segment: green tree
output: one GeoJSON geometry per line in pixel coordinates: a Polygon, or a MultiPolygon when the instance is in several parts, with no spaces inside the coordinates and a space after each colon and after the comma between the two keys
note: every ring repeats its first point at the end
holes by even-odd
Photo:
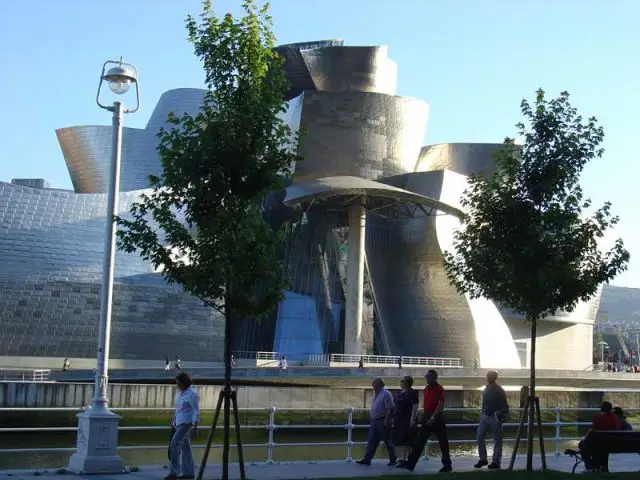
{"type": "Polygon", "coordinates": [[[177,284],[212,308],[224,314],[225,322],[224,432],[223,477],[228,478],[230,404],[231,388],[232,322],[237,317],[260,318],[273,311],[281,297],[284,285],[281,266],[276,259],[283,240],[282,230],[275,231],[264,218],[263,203],[271,192],[281,191],[297,160],[297,136],[281,119],[285,110],[284,95],[287,86],[281,59],[274,50],[275,42],[267,4],[259,9],[251,0],[244,0],[242,18],[234,18],[230,13],[220,18],[214,12],[210,1],[203,2],[203,12],[197,19],[189,15],[186,21],[188,37],[204,67],[206,92],[201,110],[195,115],[169,116],[170,128],[160,131],[158,148],[162,165],[162,175],[150,178],[152,190],[130,209],[130,218],[119,218],[118,247],[127,252],[136,252],[159,269],[167,282],[177,284]]]}
{"type": "MultiPolygon", "coordinates": [[[[497,155],[497,171],[491,176],[479,174],[472,177],[461,201],[465,215],[460,229],[456,232],[452,251],[445,254],[445,267],[450,281],[458,291],[474,298],[483,297],[489,298],[525,317],[531,327],[530,402],[535,398],[535,380],[536,328],[538,321],[561,310],[573,310],[578,302],[588,300],[596,294],[601,285],[626,269],[630,257],[620,238],[610,250],[604,253],[599,247],[599,241],[607,230],[618,222],[618,218],[611,215],[608,202],[588,216],[591,202],[584,198],[579,182],[582,170],[589,161],[602,156],[601,143],[605,134],[594,117],[585,121],[569,103],[569,94],[565,91],[557,98],[546,100],[543,90],[538,90],[534,105],[522,100],[521,110],[526,122],[516,125],[524,143],[520,148],[510,139],[506,139],[503,150],[497,155]]],[[[526,469],[532,470],[534,403],[530,403],[526,469]]]]}

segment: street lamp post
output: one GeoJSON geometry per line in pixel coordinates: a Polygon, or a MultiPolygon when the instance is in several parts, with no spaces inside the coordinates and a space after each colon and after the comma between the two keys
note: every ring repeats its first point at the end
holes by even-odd
{"type": "Polygon", "coordinates": [[[87,474],[110,473],[121,473],[125,467],[117,452],[119,416],[109,410],[107,394],[113,286],[116,231],[115,216],[118,212],[118,208],[123,114],[136,112],[139,107],[139,95],[137,71],[134,66],[123,62],[122,58],[118,61],[106,61],[103,66],[96,98],[98,106],[113,113],[113,131],[112,158],[107,196],[106,221],[102,280],[100,300],[100,311],[97,359],[93,400],[90,408],[78,415],[78,426],[76,452],[70,457],[68,467],[70,471],[87,474]],[[125,94],[133,84],[136,92],[136,107],[128,110],[121,102],[116,101],[111,105],[103,105],[100,100],[100,91],[105,80],[113,93],[117,95],[125,94]]]}
{"type": "Polygon", "coordinates": [[[604,358],[604,353],[605,347],[608,348],[609,346],[607,342],[602,341],[598,343],[598,347],[599,345],[601,349],[601,359],[603,371],[606,371],[605,363],[604,358]]]}

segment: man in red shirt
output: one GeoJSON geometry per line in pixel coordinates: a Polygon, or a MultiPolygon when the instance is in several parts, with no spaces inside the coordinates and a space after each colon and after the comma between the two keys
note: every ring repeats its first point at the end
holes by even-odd
{"type": "Polygon", "coordinates": [[[429,370],[425,376],[427,385],[424,391],[424,399],[423,406],[424,412],[421,426],[416,443],[412,447],[411,452],[406,462],[399,465],[399,468],[404,468],[413,471],[417,463],[423,452],[431,433],[435,434],[438,440],[442,456],[442,462],[443,466],[439,472],[448,472],[452,471],[452,465],[450,456],[448,440],[443,413],[445,401],[444,394],[444,388],[437,382],[438,376],[436,370],[429,370]]]}
{"type": "MultiPolygon", "coordinates": [[[[620,419],[613,412],[613,406],[610,402],[606,401],[601,404],[601,411],[592,419],[592,430],[619,430],[621,427],[620,419]]],[[[582,441],[577,444],[582,453],[586,470],[595,470],[599,471],[603,469],[607,470],[608,462],[608,454],[590,450],[589,445],[587,445],[582,441]]]]}
{"type": "Polygon", "coordinates": [[[621,423],[619,419],[613,412],[613,406],[610,402],[606,401],[601,404],[601,412],[594,417],[592,421],[592,428],[595,430],[619,430],[621,426],[621,423]]]}

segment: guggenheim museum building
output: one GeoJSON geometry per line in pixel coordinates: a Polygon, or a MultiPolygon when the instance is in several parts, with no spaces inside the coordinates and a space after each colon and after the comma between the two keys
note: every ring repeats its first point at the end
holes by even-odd
{"type": "MultiPolygon", "coordinates": [[[[338,353],[460,358],[468,366],[478,359],[481,367],[518,368],[528,365],[529,329],[523,319],[487,298],[472,300],[460,294],[448,283],[442,261],[459,223],[459,200],[470,174],[495,170],[494,156],[501,144],[451,144],[423,145],[430,109],[424,100],[396,95],[397,67],[385,46],[347,47],[338,40],[279,46],[289,83],[286,120],[293,128],[305,130],[301,161],[286,192],[267,201],[265,214],[275,222],[288,217],[286,246],[282,257],[289,286],[273,315],[261,321],[243,319],[236,322],[234,347],[237,352],[275,351],[290,358],[338,353]]],[[[74,126],[55,131],[73,184],[73,191],[50,188],[43,179],[17,179],[0,184],[0,356],[63,358],[96,358],[108,167],[111,157],[111,126],[74,126]]],[[[166,284],[152,266],[136,256],[117,252],[111,348],[111,359],[161,361],[180,355],[184,361],[218,361],[222,355],[223,318],[175,286],[166,284]]],[[[149,185],[148,174],[161,174],[156,135],[170,113],[197,113],[205,92],[197,89],[177,89],[164,92],[144,129],[125,128],[123,138],[120,209],[123,216],[149,185]]],[[[538,368],[583,369],[592,363],[592,332],[600,295],[570,312],[560,312],[538,324],[538,368]]]]}

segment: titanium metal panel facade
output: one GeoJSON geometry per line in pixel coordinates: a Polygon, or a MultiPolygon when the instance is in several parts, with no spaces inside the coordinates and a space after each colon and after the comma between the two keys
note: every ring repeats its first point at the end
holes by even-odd
{"type": "MultiPolygon", "coordinates": [[[[276,49],[285,57],[284,70],[290,85],[283,119],[296,131],[304,131],[301,154],[306,158],[295,167],[293,185],[320,178],[352,176],[373,181],[372,187],[390,185],[440,201],[454,213],[469,175],[479,172],[492,173],[496,168],[494,156],[502,144],[449,144],[422,146],[430,110],[424,101],[395,95],[398,71],[385,46],[344,47],[341,39],[283,45],[276,49]]],[[[79,126],[56,131],[76,193],[49,189],[44,182],[22,179],[15,185],[0,182],[0,355],[79,357],[95,357],[102,261],[107,172],[111,156],[111,126],[79,126]]],[[[526,336],[523,322],[486,299],[472,300],[458,294],[448,283],[442,264],[443,252],[450,248],[459,220],[452,214],[416,218],[381,218],[373,213],[367,215],[362,353],[459,357],[469,366],[477,357],[483,367],[520,367],[526,336]]],[[[345,211],[320,201],[304,214],[283,205],[285,192],[265,200],[265,215],[274,226],[289,219],[286,245],[280,255],[290,285],[275,314],[261,322],[240,318],[235,323],[235,349],[249,351],[278,351],[292,359],[304,355],[343,352],[348,228],[345,211]]],[[[180,355],[188,362],[220,359],[223,319],[204,308],[199,301],[168,285],[139,256],[117,253],[111,357],[126,359],[158,359],[180,355]]],[[[196,114],[202,105],[204,90],[178,89],[163,93],[145,129],[124,129],[120,208],[124,213],[148,185],[148,175],[160,173],[156,136],[170,112],[196,114]]],[[[562,312],[540,326],[539,368],[584,368],[591,360],[591,331],[599,300],[598,296],[569,314],[562,312]],[[557,360],[557,350],[570,340],[572,356],[557,360]]]]}
{"type": "Polygon", "coordinates": [[[324,40],[322,41],[287,44],[276,47],[276,50],[283,59],[284,63],[283,68],[289,85],[289,89],[286,93],[286,100],[289,100],[300,95],[303,92],[307,90],[315,90],[316,86],[312,78],[308,68],[302,55],[302,51],[334,46],[342,46],[344,42],[341,40],[324,40]]]}
{"type": "Polygon", "coordinates": [[[190,88],[179,88],[170,90],[162,94],[147,124],[146,129],[155,135],[161,127],[165,127],[168,114],[173,113],[179,117],[186,113],[190,115],[194,116],[199,112],[203,102],[205,90],[190,88]]]}
{"type": "Polygon", "coordinates": [[[481,143],[452,143],[448,144],[427,145],[423,147],[417,160],[415,167],[416,172],[430,171],[447,169],[466,176],[470,176],[475,173],[484,172],[490,175],[494,172],[496,167],[495,156],[503,147],[503,144],[481,143]]]}
{"type": "MultiPolygon", "coordinates": [[[[75,357],[94,357],[96,352],[106,206],[105,196],[29,188],[0,182],[0,322],[3,332],[0,336],[0,354],[18,356],[75,357]]],[[[168,285],[140,257],[117,252],[116,260],[111,353],[112,358],[163,360],[164,356],[180,355],[186,360],[210,361],[221,355],[222,322],[197,300],[168,285]]],[[[121,193],[120,206],[123,214],[137,197],[138,192],[121,193]]]]}
{"type": "MultiPolygon", "coordinates": [[[[121,174],[120,187],[121,191],[131,191],[149,188],[149,175],[160,175],[161,166],[157,150],[158,140],[157,135],[161,127],[166,127],[169,113],[181,116],[185,114],[196,115],[200,109],[203,101],[204,91],[200,89],[181,88],[168,91],[161,96],[151,116],[145,129],[123,128],[121,174]]],[[[76,193],[105,193],[108,187],[109,167],[112,157],[112,126],[78,126],[58,129],[56,133],[76,193]]]]}
{"type": "MultiPolygon", "coordinates": [[[[105,193],[108,187],[112,145],[113,130],[111,126],[83,126],[57,129],[56,133],[67,165],[74,189],[78,193],[105,193]]],[[[161,171],[159,158],[156,149],[158,141],[154,133],[150,131],[130,128],[123,128],[121,170],[121,191],[131,191],[147,188],[149,184],[148,175],[158,175],[161,171]]]]}
{"type": "Polygon", "coordinates": [[[330,176],[356,176],[368,179],[374,179],[413,171],[421,146],[428,119],[428,104],[416,99],[366,92],[332,92],[306,91],[304,96],[300,127],[305,133],[301,150],[304,160],[295,167],[294,183],[330,176]]]}
{"type": "Polygon", "coordinates": [[[301,51],[301,55],[316,89],[322,91],[354,91],[380,93],[391,95],[396,94],[397,66],[387,55],[388,50],[387,46],[341,47],[328,47],[301,51]]]}
{"type": "MultiPolygon", "coordinates": [[[[402,351],[404,355],[425,355],[425,351],[435,356],[462,358],[465,365],[473,365],[475,359],[479,359],[481,365],[489,365],[494,361],[493,352],[500,352],[501,367],[520,367],[512,336],[502,316],[490,305],[481,305],[459,294],[447,279],[443,264],[443,253],[448,247],[455,227],[460,224],[454,216],[423,216],[415,218],[383,219],[369,215],[366,247],[373,288],[377,302],[380,323],[384,326],[385,335],[391,351],[402,351]],[[488,329],[492,333],[485,338],[483,332],[488,329]]],[[[414,173],[383,179],[384,182],[455,206],[465,184],[464,177],[448,171],[414,173]]]]}
{"type": "MultiPolygon", "coordinates": [[[[415,172],[422,172],[446,169],[466,176],[470,176],[481,172],[490,175],[494,173],[496,169],[495,155],[505,146],[501,144],[481,143],[472,144],[467,143],[445,144],[429,145],[422,148],[415,168],[415,172]]],[[[601,296],[601,288],[596,295],[586,302],[580,302],[572,312],[561,311],[547,318],[547,321],[556,321],[572,323],[594,323],[601,296]]],[[[502,315],[509,320],[519,320],[524,321],[524,317],[513,312],[503,307],[499,306],[502,315]]]]}

